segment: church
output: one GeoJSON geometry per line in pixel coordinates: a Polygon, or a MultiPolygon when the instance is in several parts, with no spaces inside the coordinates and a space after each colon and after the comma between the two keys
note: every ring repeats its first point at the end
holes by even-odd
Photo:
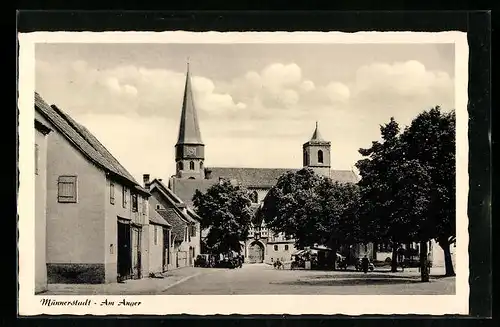
{"type": "MultiPolygon", "coordinates": [[[[267,193],[275,184],[280,176],[289,171],[297,171],[302,168],[254,168],[232,167],[211,167],[205,165],[205,145],[201,138],[200,126],[192,90],[189,68],[188,66],[186,77],[178,137],[175,147],[176,172],[169,180],[168,187],[191,208],[193,207],[192,199],[196,190],[204,192],[211,186],[223,180],[227,180],[236,185],[239,185],[251,191],[252,209],[255,213],[261,205],[267,193]]],[[[242,245],[242,253],[247,263],[271,263],[276,260],[289,261],[295,251],[294,241],[285,235],[275,234],[267,228],[264,220],[260,226],[252,226],[248,238],[242,245]]],[[[359,177],[351,170],[333,170],[331,164],[331,142],[323,139],[317,123],[311,139],[302,145],[303,167],[311,168],[317,173],[328,177],[335,181],[346,183],[357,183],[359,177]]]]}

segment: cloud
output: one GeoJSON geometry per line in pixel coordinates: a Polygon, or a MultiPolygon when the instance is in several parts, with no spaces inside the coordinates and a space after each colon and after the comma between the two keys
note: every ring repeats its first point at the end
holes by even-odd
{"type": "MultiPolygon", "coordinates": [[[[136,113],[142,116],[178,117],[181,108],[185,82],[185,74],[163,69],[152,69],[130,65],[111,67],[103,69],[91,66],[84,61],[80,60],[72,62],[51,63],[38,60],[36,64],[36,88],[48,101],[56,103],[63,107],[71,108],[73,112],[82,113],[86,112],[119,113],[125,114],[136,113]]],[[[236,103],[230,94],[216,92],[214,82],[206,77],[198,76],[193,76],[192,81],[194,97],[198,108],[202,115],[206,113],[211,115],[237,111],[246,108],[245,102],[236,103]]]]}
{"type": "Polygon", "coordinates": [[[378,94],[380,98],[390,96],[396,98],[411,98],[441,95],[448,95],[453,92],[454,82],[452,78],[445,72],[427,70],[423,64],[415,60],[411,60],[404,62],[397,62],[392,64],[384,63],[376,63],[360,67],[356,72],[355,89],[357,96],[367,96],[371,98],[378,94]]]}

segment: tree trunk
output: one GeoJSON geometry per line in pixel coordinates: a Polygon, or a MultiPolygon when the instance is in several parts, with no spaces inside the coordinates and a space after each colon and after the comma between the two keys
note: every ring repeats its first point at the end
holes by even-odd
{"type": "Polygon", "coordinates": [[[398,256],[397,249],[398,247],[396,243],[394,241],[392,244],[392,253],[391,268],[391,272],[397,272],[398,262],[398,256]]]}
{"type": "Polygon", "coordinates": [[[429,282],[430,278],[429,276],[428,255],[428,244],[425,240],[424,242],[420,242],[420,263],[421,281],[424,282],[429,282]]]}
{"type": "Polygon", "coordinates": [[[438,241],[439,245],[440,245],[444,252],[445,270],[445,276],[455,276],[455,274],[453,266],[452,257],[451,259],[450,245],[449,241],[447,239],[443,239],[438,241]]]}

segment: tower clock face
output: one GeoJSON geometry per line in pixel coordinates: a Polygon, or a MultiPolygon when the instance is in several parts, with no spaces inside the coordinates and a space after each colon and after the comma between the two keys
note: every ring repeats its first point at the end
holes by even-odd
{"type": "Polygon", "coordinates": [[[192,156],[196,155],[196,148],[192,147],[188,147],[187,150],[187,154],[191,156],[192,156]]]}

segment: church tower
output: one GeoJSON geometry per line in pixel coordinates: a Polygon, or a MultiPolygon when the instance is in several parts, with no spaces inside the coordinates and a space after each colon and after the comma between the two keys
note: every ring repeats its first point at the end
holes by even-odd
{"type": "Polygon", "coordinates": [[[311,139],[307,142],[303,144],[303,166],[314,170],[318,174],[330,177],[331,165],[331,159],[330,155],[331,149],[331,143],[323,139],[319,131],[318,124],[316,121],[316,127],[311,139]]]}
{"type": "Polygon", "coordinates": [[[202,141],[198,121],[197,113],[194,102],[190,77],[189,64],[188,63],[180,123],[177,143],[175,144],[176,178],[189,179],[204,179],[204,145],[202,141]]]}

